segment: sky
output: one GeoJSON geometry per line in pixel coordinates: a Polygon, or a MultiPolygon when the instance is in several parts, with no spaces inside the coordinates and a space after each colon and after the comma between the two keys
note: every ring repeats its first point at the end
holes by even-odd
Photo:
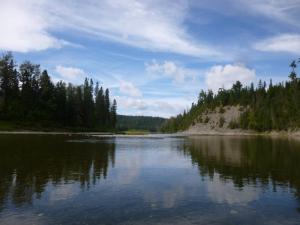
{"type": "Polygon", "coordinates": [[[54,82],[61,80],[77,84],[83,83],[85,77],[91,78],[110,90],[111,96],[117,100],[119,114],[171,117],[190,107],[192,102],[196,102],[200,89],[217,91],[221,87],[230,88],[236,80],[240,80],[244,86],[261,79],[275,83],[286,80],[290,70],[289,65],[292,60],[300,57],[300,0],[147,0],[4,0],[0,0],[0,52],[12,51],[18,64],[28,60],[41,65],[41,69],[47,69],[54,82]]]}

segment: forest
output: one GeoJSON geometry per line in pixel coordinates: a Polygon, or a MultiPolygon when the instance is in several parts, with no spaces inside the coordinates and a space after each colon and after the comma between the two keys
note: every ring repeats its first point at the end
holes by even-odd
{"type": "Polygon", "coordinates": [[[291,71],[288,77],[289,80],[274,85],[271,79],[268,83],[259,79],[258,85],[255,87],[253,83],[249,86],[243,86],[241,82],[237,81],[233,84],[232,88],[227,90],[220,88],[216,94],[212,90],[204,91],[202,90],[199,94],[197,102],[192,104],[190,109],[166,121],[163,125],[161,129],[164,132],[175,132],[185,130],[193,124],[202,121],[198,121],[200,115],[209,110],[213,110],[219,107],[221,113],[224,110],[223,107],[228,106],[239,106],[243,112],[238,121],[230,121],[230,128],[237,128],[260,131],[283,130],[296,129],[300,127],[300,80],[297,76],[296,70],[300,60],[293,60],[290,65],[291,71]]]}
{"type": "Polygon", "coordinates": [[[159,117],[143,116],[134,116],[122,115],[118,115],[117,118],[117,127],[116,127],[118,131],[125,131],[136,130],[145,131],[156,132],[160,131],[160,129],[162,125],[166,120],[167,119],[159,117]]]}
{"type": "Polygon", "coordinates": [[[109,90],[99,86],[98,82],[94,83],[92,79],[85,78],[83,85],[66,84],[62,81],[54,83],[46,70],[41,70],[40,66],[27,61],[18,66],[17,65],[12,54],[8,52],[4,54],[0,59],[0,122],[10,123],[18,126],[16,127],[45,128],[66,129],[82,131],[88,130],[91,131],[110,131],[115,130],[117,117],[117,103],[115,99],[111,101],[109,94],[109,90]]]}

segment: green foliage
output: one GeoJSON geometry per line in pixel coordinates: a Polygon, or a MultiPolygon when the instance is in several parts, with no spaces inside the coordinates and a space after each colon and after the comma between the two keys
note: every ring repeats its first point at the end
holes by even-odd
{"type": "Polygon", "coordinates": [[[112,106],[110,112],[111,110],[111,119],[110,117],[111,125],[114,127],[116,127],[117,119],[117,103],[115,99],[114,98],[112,106]]]}
{"type": "Polygon", "coordinates": [[[208,123],[209,121],[210,120],[208,116],[206,116],[206,119],[205,117],[204,123],[208,123]]]}
{"type": "Polygon", "coordinates": [[[293,60],[290,65],[290,66],[292,69],[291,73],[290,73],[289,77],[293,82],[295,80],[297,75],[295,71],[295,70],[297,66],[296,62],[297,61],[293,60]]]}
{"type": "Polygon", "coordinates": [[[239,128],[239,123],[237,121],[233,120],[231,122],[230,120],[228,127],[231,129],[235,129],[239,128]]]}
{"type": "MultiPolygon", "coordinates": [[[[243,87],[239,81],[233,84],[232,88],[227,90],[221,89],[215,94],[209,89],[206,93],[202,90],[199,95],[198,102],[192,105],[191,109],[184,113],[170,119],[163,126],[162,131],[167,132],[175,132],[185,130],[205,112],[214,110],[216,107],[220,107],[219,113],[222,113],[222,108],[228,106],[233,106],[240,105],[239,110],[241,113],[240,121],[231,121],[228,127],[233,128],[251,129],[259,131],[280,130],[295,129],[300,127],[300,81],[297,77],[296,70],[297,65],[295,60],[290,65],[291,68],[290,81],[288,81],[274,85],[271,80],[267,89],[267,83],[260,80],[256,88],[255,88],[253,83],[249,86],[243,87]]],[[[207,116],[204,122],[208,123],[208,118],[207,116]]]]}
{"type": "Polygon", "coordinates": [[[223,114],[225,111],[225,109],[221,106],[220,105],[219,112],[219,113],[223,114]]]}
{"type": "Polygon", "coordinates": [[[157,132],[165,121],[166,121],[166,119],[158,117],[142,116],[132,116],[118,115],[117,118],[117,124],[116,126],[118,131],[144,131],[157,132]]]}
{"type": "Polygon", "coordinates": [[[219,119],[219,127],[222,128],[225,122],[225,119],[222,115],[219,119]]]}
{"type": "Polygon", "coordinates": [[[203,121],[201,116],[199,116],[197,120],[197,122],[202,123],[203,121]]]}
{"type": "Polygon", "coordinates": [[[94,88],[93,80],[86,78],[83,85],[75,86],[71,84],[66,85],[62,80],[54,84],[45,69],[41,74],[40,66],[27,61],[21,64],[18,69],[11,53],[6,53],[0,59],[0,120],[17,124],[29,125],[35,127],[44,127],[67,128],[79,130],[112,130],[116,128],[117,112],[117,103],[114,99],[111,106],[108,88],[104,94],[102,86],[99,90],[98,82],[94,88]]]}

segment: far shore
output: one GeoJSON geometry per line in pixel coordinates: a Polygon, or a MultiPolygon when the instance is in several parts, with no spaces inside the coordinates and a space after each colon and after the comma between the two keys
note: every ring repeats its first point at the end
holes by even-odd
{"type": "Polygon", "coordinates": [[[104,132],[81,132],[57,131],[37,131],[23,130],[19,130],[21,131],[15,130],[17,131],[0,131],[0,135],[3,134],[29,134],[46,135],[114,135],[114,133],[104,132]]]}
{"type": "Polygon", "coordinates": [[[79,135],[83,136],[102,137],[134,137],[151,138],[174,137],[182,137],[205,136],[259,136],[274,137],[293,138],[300,139],[300,131],[281,131],[259,132],[252,131],[236,130],[227,130],[222,132],[216,131],[194,132],[187,131],[174,133],[149,133],[133,134],[105,132],[84,132],[50,131],[39,131],[22,130],[18,131],[0,131],[0,135],[14,134],[35,135],[79,135]]]}

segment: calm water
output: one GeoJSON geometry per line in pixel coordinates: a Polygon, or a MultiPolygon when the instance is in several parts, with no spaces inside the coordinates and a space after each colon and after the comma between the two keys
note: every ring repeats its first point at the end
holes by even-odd
{"type": "Polygon", "coordinates": [[[266,224],[270,225],[285,224],[300,224],[300,142],[290,140],[250,137],[239,138],[235,137],[152,138],[108,138],[90,139],[78,136],[0,135],[0,224],[44,224],[131,224],[266,224]]]}

